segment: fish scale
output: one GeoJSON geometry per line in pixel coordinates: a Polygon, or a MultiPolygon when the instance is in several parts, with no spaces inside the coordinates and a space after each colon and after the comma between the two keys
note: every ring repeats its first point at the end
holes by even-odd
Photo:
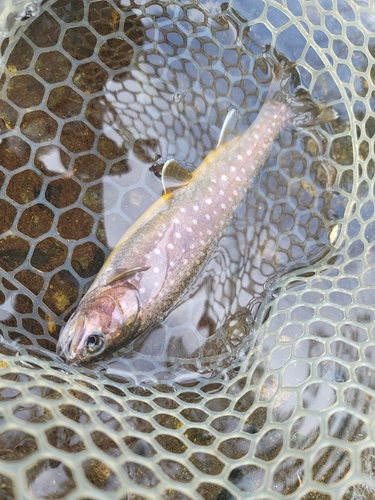
{"type": "MultiPolygon", "coordinates": [[[[0,366],[1,387],[0,460],[1,494],[6,498],[100,498],[103,494],[116,498],[282,498],[372,498],[375,490],[373,468],[373,307],[371,294],[374,284],[372,113],[367,95],[372,84],[369,61],[374,57],[372,7],[352,1],[321,5],[314,2],[252,2],[250,10],[240,1],[162,4],[129,4],[143,21],[133,23],[134,68],[114,70],[105,65],[94,49],[83,59],[77,59],[61,45],[66,29],[84,20],[98,50],[111,35],[121,38],[127,8],[108,1],[102,24],[111,32],[101,33],[88,8],[103,2],[59,2],[45,1],[40,12],[49,12],[49,37],[29,19],[14,27],[20,30],[2,45],[6,70],[1,97],[0,196],[0,236],[2,360],[0,366]],[[223,119],[231,107],[243,111],[246,127],[258,112],[270,81],[255,62],[267,43],[296,60],[304,86],[317,101],[339,105],[340,121],[319,131],[324,149],[320,150],[318,139],[300,131],[282,130],[260,174],[257,189],[250,192],[186,301],[169,316],[159,334],[164,341],[146,344],[148,351],[104,364],[102,374],[86,368],[68,367],[54,357],[58,331],[99,270],[114,243],[161,193],[157,159],[175,157],[189,167],[198,165],[216,144],[223,119]],[[26,110],[11,100],[6,91],[14,73],[32,75],[45,89],[41,104],[36,106],[59,124],[56,137],[39,144],[19,130],[26,110]],[[124,73],[131,81],[115,80],[123,90],[122,101],[135,106],[122,114],[108,83],[113,126],[125,124],[129,153],[113,148],[102,134],[101,106],[103,77],[124,73]],[[251,297],[267,292],[261,277],[273,278],[276,271],[292,261],[303,267],[277,280],[277,286],[255,304],[257,328],[244,345],[247,331],[237,303],[246,308],[251,297]],[[85,101],[79,115],[57,116],[47,105],[50,91],[65,84],[85,101]],[[62,127],[76,117],[95,133],[94,147],[84,151],[70,151],[69,130],[62,127]],[[48,66],[58,60],[61,82],[48,82],[48,66]],[[246,347],[225,364],[222,353],[228,345],[246,347]],[[324,258],[326,219],[333,227],[330,239],[334,246],[324,258]],[[136,386],[129,373],[142,382],[143,375],[165,381],[136,386]],[[189,384],[175,379],[183,365],[192,376],[189,384]],[[82,87],[82,66],[98,73],[88,73],[82,87]],[[104,215],[99,199],[104,191],[107,202],[104,215]],[[337,221],[329,221],[328,210],[340,215],[337,221]],[[53,45],[38,47],[38,37],[53,45]],[[231,305],[238,316],[227,316],[231,305]],[[330,164],[322,169],[321,156],[330,164]],[[60,28],[58,41],[52,35],[60,28]]],[[[69,100],[63,112],[77,112],[69,100]]]]}
{"type": "MultiPolygon", "coordinates": [[[[149,327],[162,320],[196,277],[205,261],[219,240],[225,227],[229,225],[237,208],[251,185],[255,186],[255,179],[275,139],[283,128],[295,118],[299,119],[290,106],[276,101],[271,93],[269,101],[265,103],[256,120],[245,134],[210,154],[192,176],[190,181],[174,192],[168,193],[149,209],[122,238],[111,254],[74,314],[60,335],[57,350],[69,362],[91,362],[118,350],[143,334],[149,327]],[[137,312],[133,306],[137,300],[139,304],[137,312]],[[112,307],[108,306],[112,298],[112,307]]],[[[278,69],[272,86],[279,87],[293,68],[283,62],[284,68],[278,69]]],[[[336,117],[336,113],[327,114],[323,121],[331,121],[336,117]]],[[[324,116],[325,109],[317,117],[324,116]]],[[[166,163],[163,172],[170,164],[166,163]]]]}

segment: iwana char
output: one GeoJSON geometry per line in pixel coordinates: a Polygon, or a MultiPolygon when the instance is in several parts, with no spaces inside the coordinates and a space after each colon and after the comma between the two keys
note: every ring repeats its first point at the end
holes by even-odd
{"type": "Polygon", "coordinates": [[[128,345],[158,321],[162,321],[197,276],[211,251],[218,242],[236,210],[254,184],[261,168],[265,163],[271,147],[281,130],[287,126],[310,126],[336,119],[336,112],[331,108],[321,108],[312,102],[305,92],[291,93],[291,75],[295,70],[292,64],[283,60],[274,67],[274,75],[267,98],[256,119],[244,134],[224,144],[220,142],[216,150],[211,152],[194,172],[190,173],[178,165],[176,161],[170,159],[163,167],[163,181],[165,192],[123,236],[110,255],[90,288],[60,335],[57,351],[69,362],[80,363],[93,361],[128,345]]]}

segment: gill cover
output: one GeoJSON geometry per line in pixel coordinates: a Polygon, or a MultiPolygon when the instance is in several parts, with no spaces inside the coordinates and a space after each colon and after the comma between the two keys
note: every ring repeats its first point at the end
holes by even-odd
{"type": "Polygon", "coordinates": [[[70,319],[61,334],[58,343],[58,353],[64,356],[68,362],[89,362],[106,355],[131,342],[135,336],[140,308],[140,302],[138,290],[132,284],[119,282],[109,286],[95,288],[85,296],[74,314],[70,319]]]}

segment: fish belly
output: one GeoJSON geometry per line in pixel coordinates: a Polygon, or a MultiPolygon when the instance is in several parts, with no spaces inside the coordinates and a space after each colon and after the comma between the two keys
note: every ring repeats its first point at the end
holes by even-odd
{"type": "Polygon", "coordinates": [[[215,247],[225,228],[230,222],[238,206],[244,198],[266,160],[273,142],[280,132],[292,118],[293,114],[286,104],[270,102],[264,105],[257,118],[245,133],[210,154],[196,171],[190,183],[161,198],[141,218],[124,236],[119,244],[113,251],[98,277],[95,286],[102,284],[106,273],[115,269],[149,268],[133,278],[132,283],[139,290],[141,302],[140,325],[140,332],[164,317],[198,275],[208,256],[215,247]]]}

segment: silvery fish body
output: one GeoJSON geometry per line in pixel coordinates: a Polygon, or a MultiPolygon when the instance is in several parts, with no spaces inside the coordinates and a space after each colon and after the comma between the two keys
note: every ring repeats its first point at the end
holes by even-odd
{"type": "MultiPolygon", "coordinates": [[[[208,256],[217,243],[240,203],[244,200],[249,189],[268,156],[272,144],[285,126],[302,118],[280,90],[285,88],[291,69],[285,62],[277,68],[270,90],[271,98],[266,101],[256,119],[244,134],[219,147],[208,155],[194,173],[184,175],[174,164],[168,169],[177,171],[182,185],[176,189],[168,191],[127,231],[111,253],[94,282],[60,335],[58,350],[68,361],[78,363],[91,361],[127,345],[144,332],[154,323],[163,319],[196,277],[208,256]]],[[[333,110],[319,110],[314,104],[314,114],[310,110],[304,116],[304,126],[331,120],[335,117],[333,110]]],[[[296,98],[297,107],[302,105],[296,98]]]]}

